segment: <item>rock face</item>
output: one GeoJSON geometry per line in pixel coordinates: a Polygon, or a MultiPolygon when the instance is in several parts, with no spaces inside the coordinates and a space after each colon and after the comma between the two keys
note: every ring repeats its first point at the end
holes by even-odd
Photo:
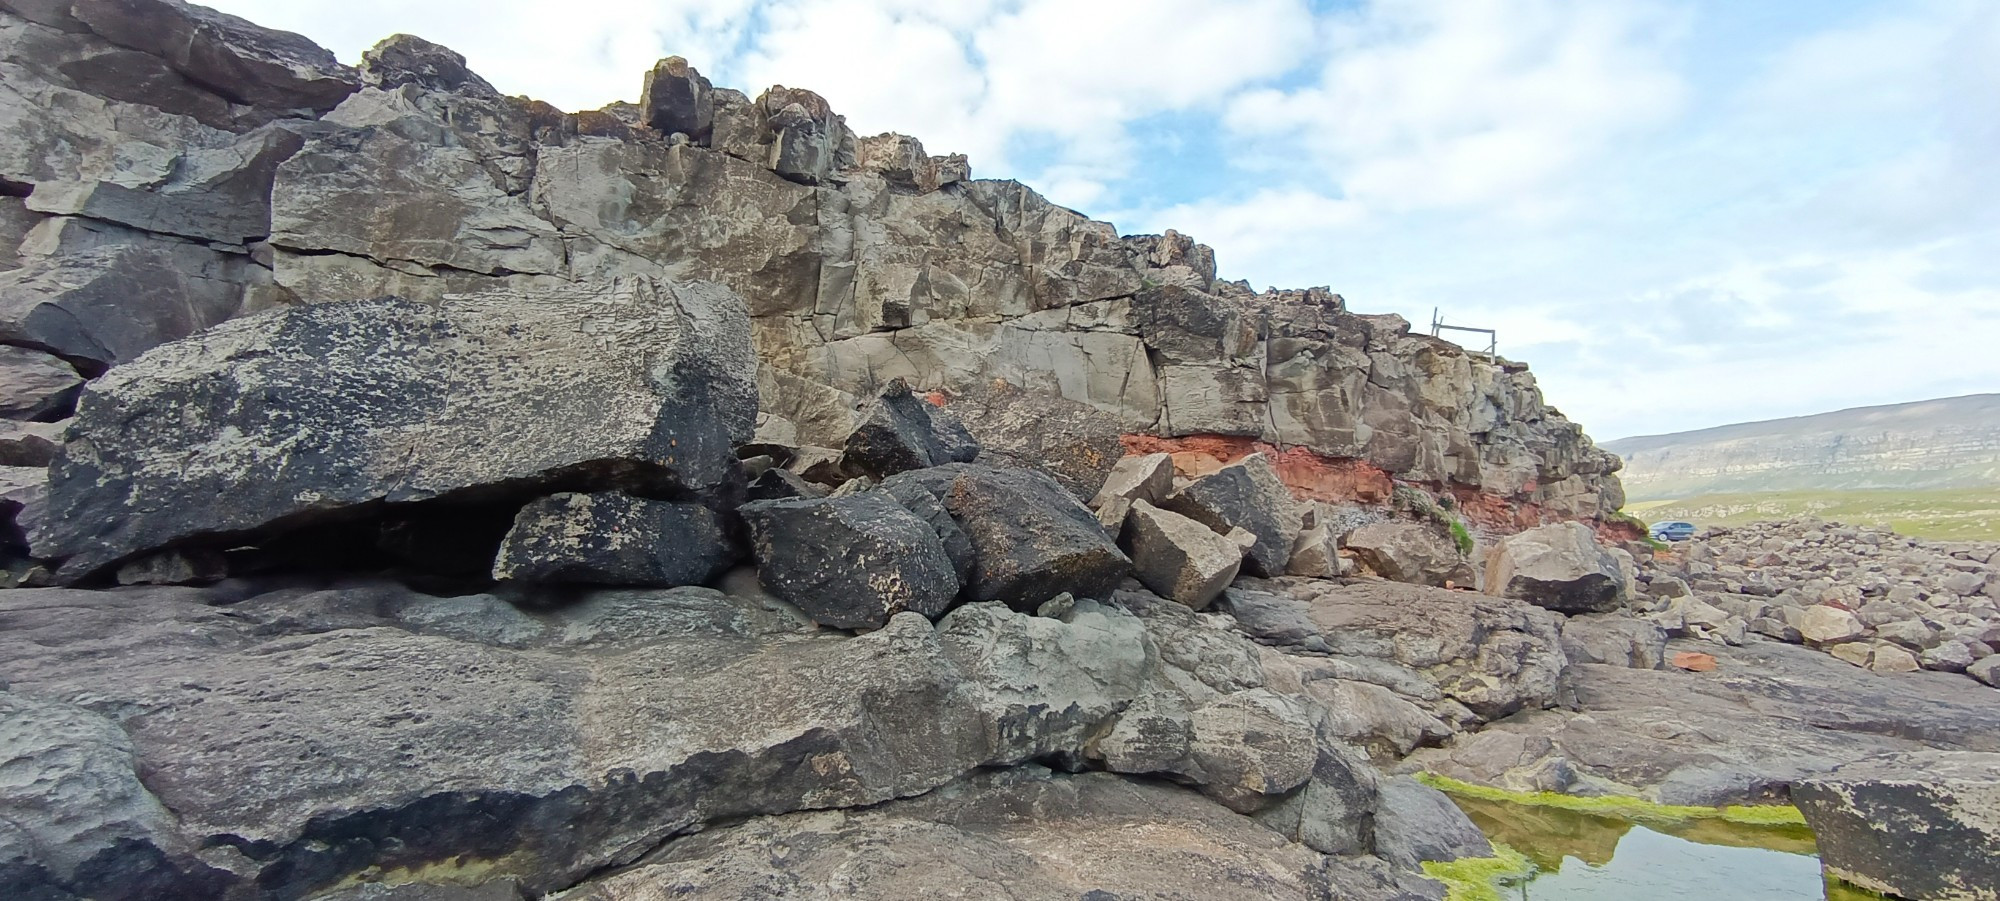
{"type": "Polygon", "coordinates": [[[1618,608],[1625,600],[1624,571],[1610,551],[1600,546],[1592,529],[1577,522],[1544,526],[1515,535],[1500,543],[1489,556],[1485,578],[1488,591],[1528,601],[1564,613],[1606,612],[1618,608]]]}
{"type": "Polygon", "coordinates": [[[714,286],[630,279],[567,289],[465,298],[436,307],[393,299],[298,308],[241,320],[157,350],[91,384],[51,475],[48,528],[35,542],[38,556],[69,559],[61,572],[72,582],[138,552],[179,543],[213,541],[379,503],[400,504],[486,490],[626,488],[699,497],[725,492],[738,476],[730,441],[748,439],[756,403],[743,309],[735,295],[714,286]]]}
{"type": "Polygon", "coordinates": [[[871,492],[847,497],[753,502],[740,509],[750,529],[762,583],[780,597],[798,605],[818,623],[845,629],[878,629],[899,611],[914,611],[934,620],[945,613],[959,592],[960,584],[954,565],[932,527],[883,494],[871,492]]]}
{"type": "Polygon", "coordinates": [[[492,566],[494,579],[536,582],[568,582],[665,587],[705,584],[734,562],[736,552],[726,536],[720,515],[698,503],[676,503],[637,498],[617,492],[560,493],[530,502],[517,514],[492,566]]]}
{"type": "MultiPolygon", "coordinates": [[[[33,188],[23,210],[69,240],[36,242],[20,268],[102,271],[101,284],[128,283],[138,259],[107,267],[78,257],[110,245],[173,256],[186,285],[164,282],[158,312],[194,310],[194,318],[150,329],[154,343],[270,303],[346,301],[388,294],[429,301],[453,293],[658,271],[723,283],[751,301],[768,412],[796,426],[798,441],[832,447],[853,429],[860,404],[893,378],[955,397],[1022,389],[1040,417],[1090,418],[1090,446],[1128,434],[1242,436],[1370,465],[1411,480],[1468,485],[1506,507],[1509,521],[1596,515],[1617,506],[1616,463],[1544,402],[1525,369],[1410,332],[1399,318],[1356,315],[1326,289],[1262,293],[1217,277],[1214,252],[1180,234],[1130,236],[1052,204],[1018,183],[972,180],[964,157],[933,155],[904,135],[858,136],[812,91],[777,87],[755,98],[714,86],[684,59],[667,59],[640,80],[641,103],[572,114],[496,92],[449,51],[405,35],[390,39],[350,71],[304,40],[169,0],[124,3],[9,3],[5,82],[23,87],[6,121],[24,123],[0,160],[0,179],[33,188]],[[80,111],[57,122],[45,109],[80,111]]],[[[118,324],[80,296],[54,305],[82,312],[86,334],[118,324]]]]}
{"type": "Polygon", "coordinates": [[[1814,831],[1826,871],[1868,889],[1898,897],[1968,901],[2000,897],[2000,862],[1992,852],[2000,843],[2000,754],[1930,753],[1857,762],[1793,786],[1792,796],[1814,831]]]}

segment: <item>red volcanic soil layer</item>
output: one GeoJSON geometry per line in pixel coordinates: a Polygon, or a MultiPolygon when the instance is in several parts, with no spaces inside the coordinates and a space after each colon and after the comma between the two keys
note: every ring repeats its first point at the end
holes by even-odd
{"type": "MultiPolygon", "coordinates": [[[[1397,483],[1388,471],[1358,458],[1324,456],[1303,447],[1283,448],[1247,437],[1206,434],[1169,438],[1134,433],[1121,438],[1127,454],[1167,453],[1172,457],[1178,475],[1190,478],[1200,477],[1256,452],[1263,452],[1273,460],[1281,479],[1297,497],[1336,503],[1387,504],[1397,483]]],[[[1544,524],[1553,518],[1539,504],[1455,484],[1447,489],[1460,516],[1477,528],[1509,535],[1544,524]]],[[[1602,523],[1597,526],[1600,536],[1612,542],[1640,537],[1634,528],[1622,523],[1602,523]]]]}
{"type": "Polygon", "coordinates": [[[1299,497],[1333,502],[1386,503],[1394,490],[1394,482],[1388,472],[1363,460],[1327,457],[1303,448],[1282,449],[1244,436],[1198,435],[1167,439],[1148,435],[1126,435],[1121,438],[1129,454],[1167,453],[1172,456],[1177,473],[1190,479],[1206,475],[1254,453],[1263,452],[1273,460],[1282,481],[1299,497]]]}

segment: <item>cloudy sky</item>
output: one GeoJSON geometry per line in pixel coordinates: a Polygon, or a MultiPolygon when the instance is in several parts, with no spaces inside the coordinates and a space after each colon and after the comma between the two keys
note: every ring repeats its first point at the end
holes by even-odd
{"type": "Polygon", "coordinates": [[[1449,322],[1498,328],[1502,353],[1531,362],[1549,399],[1601,439],[2000,389],[2000,3],[1986,0],[654,0],[209,0],[213,6],[314,38],[350,62],[377,39],[401,30],[454,47],[497,87],[579,110],[637,97],[641,73],[661,55],[683,54],[717,83],[756,92],[777,83],[821,92],[857,131],[913,133],[933,152],[966,152],[978,176],[1017,178],[1130,234],[1175,228],[1215,247],[1223,275],[1264,286],[1330,285],[1358,312],[1397,312],[1424,327],[1438,308],[1449,322]]]}

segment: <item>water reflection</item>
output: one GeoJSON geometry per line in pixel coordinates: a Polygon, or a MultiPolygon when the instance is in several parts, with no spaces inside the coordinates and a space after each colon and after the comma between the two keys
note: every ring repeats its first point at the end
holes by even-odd
{"type": "Polygon", "coordinates": [[[1508,889],[1507,895],[1535,901],[1639,901],[1643,899],[1699,899],[1703,901],[1880,901],[1876,895],[1823,881],[1811,832],[1804,826],[1753,826],[1718,820],[1628,819],[1624,817],[1454,796],[1455,800],[1491,839],[1524,853],[1538,871],[1528,882],[1508,889]]]}

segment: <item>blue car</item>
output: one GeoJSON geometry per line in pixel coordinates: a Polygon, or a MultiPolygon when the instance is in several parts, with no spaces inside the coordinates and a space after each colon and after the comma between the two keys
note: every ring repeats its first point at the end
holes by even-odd
{"type": "Polygon", "coordinates": [[[1653,524],[1650,529],[1651,536],[1657,540],[1670,542],[1687,540],[1693,538],[1697,528],[1691,523],[1683,521],[1669,521],[1653,524]]]}

